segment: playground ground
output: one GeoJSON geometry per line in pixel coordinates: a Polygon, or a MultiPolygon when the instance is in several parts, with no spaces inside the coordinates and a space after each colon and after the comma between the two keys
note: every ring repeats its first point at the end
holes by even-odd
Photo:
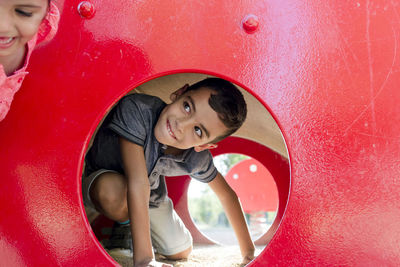
{"type": "MultiPolygon", "coordinates": [[[[194,245],[194,249],[192,253],[188,259],[180,261],[170,261],[166,260],[160,256],[155,257],[160,261],[165,262],[171,264],[175,267],[241,267],[245,265],[241,264],[242,259],[240,254],[240,250],[238,246],[230,246],[208,245],[206,246],[202,245],[194,245]]],[[[133,267],[132,256],[127,250],[116,250],[109,251],[109,253],[121,266],[126,267],[133,267]]],[[[260,253],[263,248],[258,246],[256,250],[256,256],[260,253]]]]}

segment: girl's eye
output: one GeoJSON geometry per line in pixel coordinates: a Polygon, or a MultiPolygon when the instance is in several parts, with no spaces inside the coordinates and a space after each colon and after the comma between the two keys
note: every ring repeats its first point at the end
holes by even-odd
{"type": "Polygon", "coordinates": [[[184,102],[183,106],[184,104],[184,110],[189,113],[191,109],[189,104],[186,102],[184,102]]]}
{"type": "Polygon", "coordinates": [[[196,126],[194,129],[195,129],[195,132],[197,136],[202,137],[202,132],[201,128],[200,128],[196,126]]]}
{"type": "Polygon", "coordinates": [[[16,9],[16,11],[15,9],[16,13],[22,16],[26,17],[30,17],[34,14],[31,12],[24,11],[20,9],[16,9]]]}

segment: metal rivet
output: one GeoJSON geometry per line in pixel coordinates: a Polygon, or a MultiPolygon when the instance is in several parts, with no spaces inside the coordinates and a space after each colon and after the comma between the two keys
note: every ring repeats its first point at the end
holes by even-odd
{"type": "Polygon", "coordinates": [[[242,21],[242,25],[244,30],[248,33],[253,33],[258,29],[259,25],[259,20],[257,16],[250,14],[251,15],[247,15],[242,21]]]}
{"type": "Polygon", "coordinates": [[[83,1],[79,3],[78,8],[78,13],[84,18],[85,18],[89,19],[93,17],[95,13],[95,8],[93,4],[88,1],[83,1]]]}

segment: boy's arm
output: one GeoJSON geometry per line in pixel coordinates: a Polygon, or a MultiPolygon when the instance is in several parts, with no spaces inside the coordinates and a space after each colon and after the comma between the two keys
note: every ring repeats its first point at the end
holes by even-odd
{"type": "Polygon", "coordinates": [[[244,264],[249,263],[254,257],[255,248],[250,236],[249,232],[242,208],[239,200],[236,194],[232,189],[227,183],[222,175],[218,171],[218,173],[215,179],[208,184],[215,193],[219,199],[234,230],[239,243],[244,264]]]}
{"type": "Polygon", "coordinates": [[[148,209],[149,205],[150,189],[144,154],[143,147],[133,143],[121,137],[120,140],[121,155],[123,160],[125,175],[127,179],[127,197],[129,216],[131,223],[132,238],[134,253],[134,266],[172,266],[155,262],[151,243],[150,230],[150,225],[148,209]]]}

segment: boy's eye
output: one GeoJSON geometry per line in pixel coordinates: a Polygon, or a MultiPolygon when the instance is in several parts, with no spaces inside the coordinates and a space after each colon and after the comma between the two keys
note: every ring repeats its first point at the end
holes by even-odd
{"type": "Polygon", "coordinates": [[[26,17],[30,17],[34,14],[31,12],[26,11],[19,9],[14,10],[16,11],[16,13],[22,16],[26,17]]]}
{"type": "Polygon", "coordinates": [[[201,128],[200,128],[196,126],[194,129],[195,129],[195,132],[197,136],[202,137],[202,132],[201,128]]]}
{"type": "Polygon", "coordinates": [[[184,107],[184,110],[189,113],[191,109],[189,104],[186,102],[183,103],[184,107]]]}

